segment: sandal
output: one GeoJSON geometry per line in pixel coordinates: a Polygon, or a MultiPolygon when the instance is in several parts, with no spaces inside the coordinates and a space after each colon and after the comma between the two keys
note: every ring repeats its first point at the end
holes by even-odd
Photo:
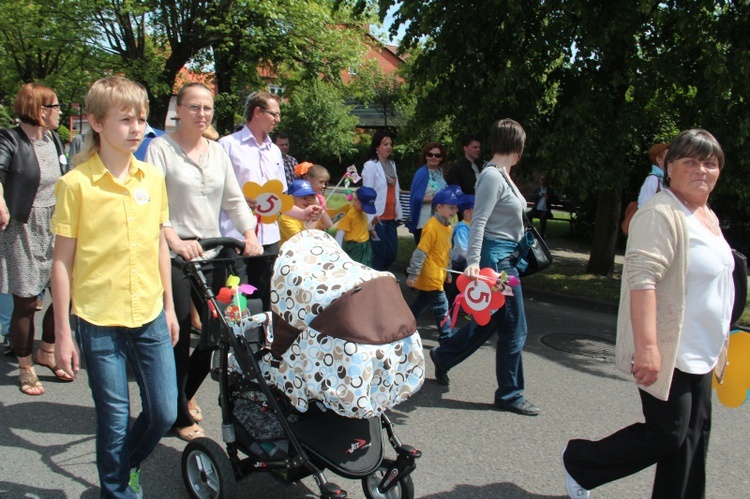
{"type": "Polygon", "coordinates": [[[200,407],[196,405],[194,409],[189,409],[189,412],[194,421],[197,423],[201,422],[203,420],[202,411],[200,407]]]}
{"type": "Polygon", "coordinates": [[[33,370],[33,367],[19,367],[19,379],[20,389],[25,395],[36,396],[44,394],[44,388],[33,370]],[[35,392],[31,391],[35,389],[35,392]]]}
{"type": "Polygon", "coordinates": [[[178,436],[183,440],[189,442],[197,438],[205,437],[205,432],[201,427],[196,424],[191,426],[178,428],[174,428],[178,436]]]}
{"type": "Polygon", "coordinates": [[[39,356],[39,351],[41,351],[48,355],[52,355],[54,360],[54,351],[46,350],[40,346],[37,350],[37,352],[34,358],[34,362],[38,365],[49,369],[57,379],[63,382],[71,382],[75,379],[69,376],[65,371],[55,364],[55,365],[46,364],[40,361],[39,356]]]}

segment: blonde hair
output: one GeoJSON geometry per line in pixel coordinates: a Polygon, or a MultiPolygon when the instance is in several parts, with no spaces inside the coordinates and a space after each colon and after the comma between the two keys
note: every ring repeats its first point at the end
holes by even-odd
{"type": "Polygon", "coordinates": [[[219,139],[219,134],[211,124],[209,124],[202,134],[203,137],[213,141],[215,141],[219,139]]]}
{"type": "Polygon", "coordinates": [[[313,164],[301,177],[306,180],[313,179],[320,179],[326,181],[326,182],[330,180],[330,173],[323,165],[313,164]]]}
{"type": "MultiPolygon", "coordinates": [[[[147,93],[143,86],[124,77],[110,76],[96,81],[88,91],[85,101],[86,112],[89,118],[101,123],[106,119],[108,113],[113,109],[133,111],[140,116],[147,117],[149,109],[147,93]]],[[[90,159],[100,148],[100,139],[99,134],[91,128],[85,137],[82,151],[73,158],[73,164],[76,166],[90,159]]]]}

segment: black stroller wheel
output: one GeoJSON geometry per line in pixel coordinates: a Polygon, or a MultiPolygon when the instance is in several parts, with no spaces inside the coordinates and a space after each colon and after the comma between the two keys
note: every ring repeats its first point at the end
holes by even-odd
{"type": "Polygon", "coordinates": [[[410,475],[402,478],[390,489],[386,492],[382,492],[378,490],[378,486],[382,480],[388,468],[392,465],[394,461],[389,459],[383,459],[382,463],[373,473],[362,479],[362,485],[366,499],[414,499],[414,487],[412,479],[410,475]]]}
{"type": "Polygon", "coordinates": [[[182,454],[182,474],[185,485],[191,497],[197,499],[233,499],[236,494],[236,479],[229,458],[221,446],[209,438],[199,438],[188,443],[182,454]]]}

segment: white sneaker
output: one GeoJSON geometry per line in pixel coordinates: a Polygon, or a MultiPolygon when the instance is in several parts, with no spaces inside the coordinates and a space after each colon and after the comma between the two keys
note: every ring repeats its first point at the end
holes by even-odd
{"type": "Polygon", "coordinates": [[[568,493],[570,498],[575,499],[586,499],[590,498],[590,491],[580,486],[572,477],[567,471],[565,467],[564,459],[563,459],[567,446],[565,446],[562,451],[561,458],[562,465],[565,477],[565,481],[568,493]]]}

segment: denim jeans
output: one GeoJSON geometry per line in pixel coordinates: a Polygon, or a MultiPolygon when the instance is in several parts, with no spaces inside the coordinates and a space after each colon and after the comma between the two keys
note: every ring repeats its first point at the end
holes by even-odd
{"type": "Polygon", "coordinates": [[[137,496],[128,486],[130,469],[139,467],[142,461],[150,454],[164,434],[170,429],[176,417],[177,388],[173,350],[163,311],[156,319],[138,328],[112,327],[97,326],[79,318],[77,324],[79,346],[85,362],[95,406],[97,423],[96,438],[97,465],[100,481],[102,498],[133,498],[137,496]],[[129,428],[130,406],[126,362],[130,364],[140,390],[143,410],[129,428]]]}
{"type": "Polygon", "coordinates": [[[9,334],[10,324],[11,317],[13,309],[13,299],[11,294],[0,294],[0,334],[3,336],[9,334]]]}
{"type": "MultiPolygon", "coordinates": [[[[505,305],[491,316],[490,322],[484,326],[478,325],[474,320],[440,343],[440,346],[433,350],[433,359],[443,369],[448,370],[467,358],[484,344],[493,334],[497,334],[496,373],[498,388],[495,393],[494,404],[502,406],[513,405],[523,401],[524,380],[522,358],[522,350],[527,334],[527,329],[521,284],[512,287],[514,296],[506,296],[505,305]]],[[[509,275],[518,276],[518,271],[510,262],[511,258],[506,258],[493,265],[489,262],[483,262],[483,266],[489,266],[498,271],[504,271],[509,275]]]]}
{"type": "Polygon", "coordinates": [[[396,260],[398,247],[398,241],[397,228],[399,224],[394,220],[385,220],[374,226],[377,235],[380,241],[371,240],[371,244],[373,252],[372,263],[372,268],[379,271],[387,271],[392,263],[396,260]]]}
{"type": "Polygon", "coordinates": [[[447,319],[449,306],[445,292],[441,290],[429,291],[418,290],[417,297],[409,308],[416,319],[428,305],[431,307],[439,333],[439,341],[443,341],[449,336],[451,331],[450,326],[450,319],[447,319]]]}

